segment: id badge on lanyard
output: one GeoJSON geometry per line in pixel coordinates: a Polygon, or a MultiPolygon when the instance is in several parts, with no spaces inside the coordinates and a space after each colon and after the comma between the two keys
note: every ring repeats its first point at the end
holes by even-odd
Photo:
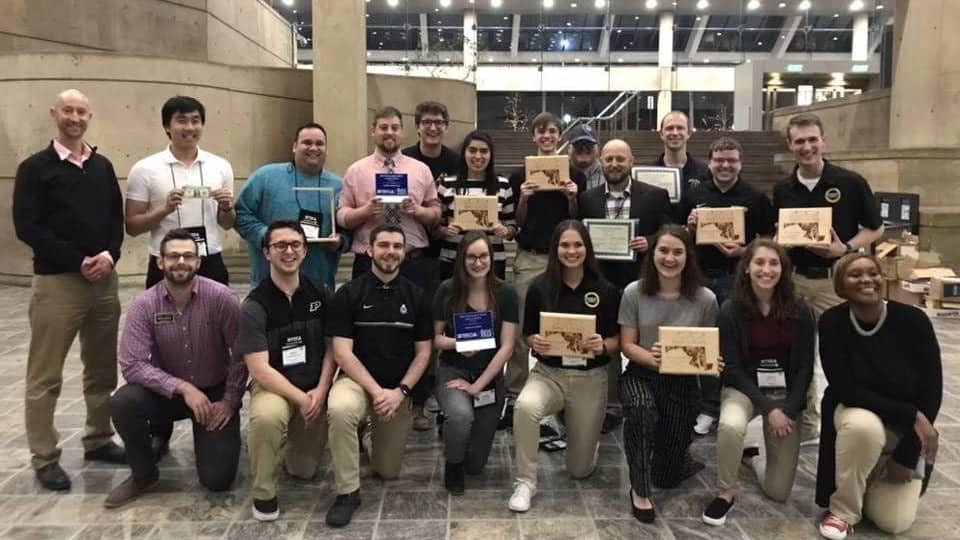
{"type": "Polygon", "coordinates": [[[781,397],[785,397],[786,389],[786,382],[785,373],[776,358],[766,358],[761,360],[757,370],[757,380],[758,388],[767,395],[772,395],[781,397]]]}
{"type": "Polygon", "coordinates": [[[282,361],[283,367],[289,367],[306,364],[306,347],[302,336],[298,335],[285,337],[281,347],[282,351],[282,361]]]}
{"type": "Polygon", "coordinates": [[[495,389],[489,389],[479,392],[473,399],[474,404],[474,408],[478,408],[490,405],[495,403],[496,399],[495,389]]]}
{"type": "Polygon", "coordinates": [[[317,212],[301,209],[300,208],[298,221],[303,229],[307,240],[315,240],[320,238],[322,233],[323,214],[321,212],[317,212]]]}

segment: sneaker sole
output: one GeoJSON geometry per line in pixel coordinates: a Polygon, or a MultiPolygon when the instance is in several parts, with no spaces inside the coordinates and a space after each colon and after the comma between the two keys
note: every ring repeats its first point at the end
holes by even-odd
{"type": "Polygon", "coordinates": [[[528,511],[529,510],[529,506],[525,507],[527,508],[522,508],[514,506],[513,504],[509,504],[508,506],[509,510],[510,510],[517,513],[524,513],[528,511]]]}
{"type": "Polygon", "coordinates": [[[721,518],[717,519],[711,518],[705,514],[702,514],[701,518],[704,523],[708,525],[715,526],[723,526],[727,518],[726,514],[721,518]]]}
{"type": "Polygon", "coordinates": [[[255,508],[253,508],[252,513],[253,517],[257,520],[261,522],[268,522],[277,520],[280,514],[279,509],[271,513],[264,513],[259,511],[255,508]]]}

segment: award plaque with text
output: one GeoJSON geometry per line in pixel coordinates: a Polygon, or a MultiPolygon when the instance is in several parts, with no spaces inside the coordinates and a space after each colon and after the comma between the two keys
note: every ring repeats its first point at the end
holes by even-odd
{"type": "Polygon", "coordinates": [[[554,190],[561,190],[569,178],[569,155],[552,155],[550,156],[525,156],[525,181],[537,185],[537,191],[554,190]]]}
{"type": "Polygon", "coordinates": [[[594,353],[586,349],[585,343],[596,331],[596,315],[588,315],[545,312],[540,312],[540,335],[550,343],[550,349],[547,355],[575,358],[594,358],[594,353]]]}
{"type": "Polygon", "coordinates": [[[678,375],[702,375],[719,376],[719,329],[706,327],[659,327],[659,335],[658,339],[661,349],[661,356],[660,373],[678,375]]]}
{"type": "Polygon", "coordinates": [[[453,207],[454,218],[453,223],[460,226],[464,230],[479,230],[486,231],[492,229],[498,221],[498,198],[494,196],[457,195],[454,200],[453,207]]]}
{"type": "Polygon", "coordinates": [[[584,219],[583,224],[587,228],[594,250],[596,258],[600,260],[623,261],[636,261],[636,252],[630,248],[630,243],[635,235],[635,220],[584,219]]]}
{"type": "Polygon", "coordinates": [[[745,218],[746,208],[742,207],[714,208],[701,207],[695,209],[697,221],[696,244],[723,244],[728,243],[745,244],[745,218]]]}
{"type": "Polygon", "coordinates": [[[820,208],[781,208],[779,214],[777,240],[781,245],[788,246],[823,245],[829,245],[832,241],[832,208],[828,207],[820,208]]]}

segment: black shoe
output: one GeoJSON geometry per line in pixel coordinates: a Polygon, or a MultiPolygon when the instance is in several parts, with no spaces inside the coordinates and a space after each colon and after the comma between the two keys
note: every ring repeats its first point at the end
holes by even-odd
{"type": "Polygon", "coordinates": [[[465,486],[464,467],[463,463],[451,463],[447,462],[445,466],[445,472],[444,479],[445,487],[452,495],[463,495],[465,491],[465,486]]]}
{"type": "Polygon", "coordinates": [[[709,525],[716,526],[720,526],[724,525],[729,511],[735,502],[735,498],[728,502],[724,499],[720,497],[715,497],[702,514],[702,521],[709,525]]]}
{"type": "Polygon", "coordinates": [[[601,433],[605,434],[610,432],[617,428],[622,422],[622,417],[610,413],[606,413],[604,418],[601,429],[601,433]]]}
{"type": "Polygon", "coordinates": [[[254,499],[253,503],[252,514],[254,518],[261,522],[274,521],[279,517],[278,497],[274,497],[269,500],[264,500],[254,499]]]}
{"type": "Polygon", "coordinates": [[[169,439],[161,436],[151,436],[151,450],[155,462],[159,462],[163,457],[169,453],[169,439]]]}
{"type": "Polygon", "coordinates": [[[65,491],[71,489],[71,481],[65,472],[56,461],[37,469],[35,472],[37,479],[44,488],[53,491],[65,491]]]}
{"type": "Polygon", "coordinates": [[[84,460],[98,461],[115,464],[127,465],[125,449],[111,441],[98,448],[84,453],[84,460]]]}
{"type": "Polygon", "coordinates": [[[760,452],[759,447],[755,446],[744,447],[742,454],[742,460],[748,460],[759,456],[760,452]]]}
{"type": "Polygon", "coordinates": [[[648,509],[637,508],[633,503],[632,493],[632,489],[628,491],[628,498],[632,514],[637,520],[643,523],[654,523],[656,515],[655,508],[652,506],[648,509]]]}
{"type": "Polygon", "coordinates": [[[329,509],[326,515],[326,524],[332,527],[343,527],[350,523],[353,513],[360,506],[361,502],[359,489],[351,493],[342,495],[337,495],[335,501],[329,509]]]}

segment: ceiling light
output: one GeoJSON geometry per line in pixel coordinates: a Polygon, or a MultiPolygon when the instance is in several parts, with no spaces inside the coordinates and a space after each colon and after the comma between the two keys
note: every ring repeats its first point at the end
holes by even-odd
{"type": "Polygon", "coordinates": [[[289,7],[294,5],[294,0],[282,0],[283,5],[287,6],[289,7]]]}
{"type": "Polygon", "coordinates": [[[399,0],[387,0],[387,5],[390,7],[397,7],[399,3],[399,0]]]}
{"type": "Polygon", "coordinates": [[[554,7],[554,0],[542,0],[542,4],[545,9],[550,9],[554,7]]]}
{"type": "Polygon", "coordinates": [[[808,11],[811,7],[811,2],[808,0],[804,0],[798,4],[798,10],[803,11],[808,11]]]}
{"type": "Polygon", "coordinates": [[[759,0],[750,0],[747,4],[747,9],[752,11],[757,9],[761,6],[759,0]]]}
{"type": "Polygon", "coordinates": [[[572,8],[577,8],[577,3],[573,2],[575,3],[571,3],[570,6],[572,8]]]}
{"type": "Polygon", "coordinates": [[[696,5],[696,9],[702,10],[707,9],[709,6],[709,2],[706,0],[699,0],[696,5]]]}
{"type": "Polygon", "coordinates": [[[858,11],[863,9],[864,7],[864,2],[861,0],[854,0],[850,3],[849,10],[852,11],[858,11]]]}
{"type": "Polygon", "coordinates": [[[704,59],[704,63],[710,63],[710,59],[704,59]]]}
{"type": "Polygon", "coordinates": [[[839,13],[837,13],[833,15],[834,18],[838,18],[840,16],[839,13]]]}
{"type": "Polygon", "coordinates": [[[577,63],[578,63],[582,60],[580,58],[576,58],[573,60],[577,63]]]}
{"type": "Polygon", "coordinates": [[[882,10],[884,7],[884,5],[882,4],[878,4],[875,9],[878,10],[882,10]]]}
{"type": "Polygon", "coordinates": [[[594,4],[597,9],[603,9],[606,5],[606,0],[595,0],[594,4]]]}
{"type": "Polygon", "coordinates": [[[763,42],[762,41],[758,41],[757,44],[758,46],[762,46],[763,44],[763,42]]]}
{"type": "Polygon", "coordinates": [[[497,8],[501,7],[502,3],[502,0],[491,0],[490,4],[492,8],[497,8]]]}
{"type": "Polygon", "coordinates": [[[647,9],[651,10],[656,8],[658,3],[657,0],[646,0],[645,5],[646,9],[647,9]]]}
{"type": "Polygon", "coordinates": [[[623,58],[618,58],[618,62],[622,63],[623,62],[624,62],[623,58]]]}
{"type": "Polygon", "coordinates": [[[494,58],[492,57],[488,57],[488,62],[493,62],[494,60],[494,58]]]}
{"type": "Polygon", "coordinates": [[[786,7],[786,3],[784,2],[780,2],[778,5],[779,8],[783,8],[786,7]]]}
{"type": "Polygon", "coordinates": [[[445,8],[450,7],[451,3],[451,0],[440,0],[440,6],[445,8]]]}
{"type": "Polygon", "coordinates": [[[701,17],[698,16],[697,18],[696,16],[696,20],[697,22],[701,21],[701,17]]]}

